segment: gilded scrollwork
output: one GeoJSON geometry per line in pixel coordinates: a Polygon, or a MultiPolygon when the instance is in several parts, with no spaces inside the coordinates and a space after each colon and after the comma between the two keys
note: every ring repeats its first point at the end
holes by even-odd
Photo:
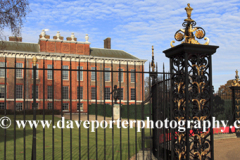
{"type": "MultiPolygon", "coordinates": [[[[187,5],[189,6],[185,8],[186,12],[187,12],[187,16],[188,18],[183,21],[185,22],[181,25],[186,28],[180,29],[176,32],[174,36],[175,40],[180,41],[182,41],[182,43],[199,44],[201,44],[194,38],[200,39],[205,38],[203,39],[208,41],[203,44],[204,45],[209,45],[209,38],[205,37],[205,30],[201,27],[193,27],[197,24],[196,23],[195,21],[191,19],[191,13],[193,9],[193,8],[190,7],[190,4],[187,5]],[[195,35],[194,37],[194,33],[195,31],[195,35]]],[[[174,47],[175,46],[171,43],[175,43],[175,41],[171,41],[170,45],[172,46],[170,47],[174,47]]]]}
{"type": "Polygon", "coordinates": [[[200,71],[202,76],[203,74],[203,69],[207,66],[203,65],[199,66],[195,64],[193,64],[192,67],[196,67],[197,69],[198,75],[200,75],[200,71]]]}

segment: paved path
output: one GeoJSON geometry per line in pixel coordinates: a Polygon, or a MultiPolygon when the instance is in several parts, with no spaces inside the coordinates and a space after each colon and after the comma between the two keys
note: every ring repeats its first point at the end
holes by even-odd
{"type": "Polygon", "coordinates": [[[240,138],[233,138],[229,139],[221,139],[215,140],[214,145],[214,159],[217,160],[240,160],[240,138]]]}

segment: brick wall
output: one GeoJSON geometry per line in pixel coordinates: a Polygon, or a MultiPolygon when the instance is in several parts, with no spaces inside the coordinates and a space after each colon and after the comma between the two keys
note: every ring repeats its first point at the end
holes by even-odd
{"type": "Polygon", "coordinates": [[[40,45],[40,52],[58,53],[71,54],[86,55],[90,55],[90,45],[88,44],[72,42],[73,41],[67,41],[51,40],[52,41],[42,40],[40,39],[39,43],[40,45]]]}
{"type": "MultiPolygon", "coordinates": [[[[47,70],[38,70],[38,77],[36,83],[38,87],[38,97],[37,102],[40,110],[43,108],[43,100],[45,97],[45,109],[47,109],[47,103],[53,102],[47,99],[47,86],[54,84],[54,95],[55,103],[54,105],[56,109],[61,109],[61,82],[63,86],[69,86],[69,99],[70,97],[70,92],[72,95],[72,112],[77,112],[77,88],[79,85],[83,87],[83,102],[81,99],[81,103],[83,103],[84,110],[87,111],[87,98],[89,98],[89,104],[96,102],[91,100],[91,87],[95,87],[97,82],[97,100],[101,100],[103,101],[98,103],[103,103],[104,93],[104,83],[103,79],[104,73],[102,72],[97,72],[97,81],[91,81],[91,67],[95,67],[95,63],[91,63],[81,62],[79,66],[82,66],[84,70],[89,70],[89,72],[83,71],[83,80],[79,82],[77,79],[77,71],[72,71],[72,73],[69,72],[68,80],[61,80],[61,70],[54,70],[54,81],[47,79],[47,70]],[[71,82],[71,93],[70,90],[70,80],[71,82]]],[[[23,70],[23,78],[16,78],[16,85],[23,85],[23,94],[24,92],[24,83],[26,88],[25,95],[25,108],[32,109],[32,87],[33,83],[32,74],[32,70],[23,70]]],[[[7,105],[7,109],[14,109],[14,95],[15,69],[7,69],[7,99],[11,99],[10,100],[7,105]]],[[[123,73],[123,82],[121,82],[121,88],[123,88],[123,100],[126,101],[127,99],[127,80],[128,84],[129,104],[133,104],[136,102],[131,100],[131,88],[135,88],[135,83],[131,81],[131,69],[135,69],[133,65],[128,66],[129,73],[123,73]]],[[[74,61],[70,63],[70,61],[48,60],[43,61],[42,59],[39,59],[37,63],[39,68],[47,67],[48,64],[52,65],[54,62],[54,69],[60,69],[62,65],[68,65],[70,70],[70,65],[72,69],[77,69],[80,63],[74,61]]],[[[141,73],[136,73],[136,101],[142,101],[142,97],[144,97],[144,90],[142,94],[142,83],[144,86],[144,78],[141,73]]],[[[110,76],[111,82],[105,82],[105,87],[109,87],[112,92],[112,86],[116,85],[120,88],[120,84],[118,80],[118,72],[111,72],[110,76]],[[112,77],[113,79],[113,84],[112,81],[112,77]]],[[[25,58],[16,58],[16,63],[23,63],[23,67],[32,68],[32,59],[27,59],[25,64],[25,58]]],[[[14,67],[15,65],[15,58],[7,58],[7,67],[14,67]]],[[[97,70],[103,70],[104,66],[103,63],[96,63],[97,70]]],[[[117,71],[119,68],[119,64],[113,64],[113,71],[117,71]]],[[[142,65],[136,65],[136,69],[137,72],[142,71],[142,65]]],[[[122,64],[120,68],[127,72],[127,65],[122,64]]],[[[111,64],[105,63],[105,68],[110,68],[112,69],[111,64]]],[[[111,101],[106,101],[107,105],[112,103],[112,96],[110,96],[111,101]]],[[[0,84],[4,84],[4,78],[0,78],[0,84]]],[[[63,103],[69,103],[69,112],[70,110],[70,100],[66,101],[63,101],[63,103]]],[[[23,100],[17,99],[17,102],[23,102],[23,100]]],[[[122,105],[127,103],[122,101],[122,105]]],[[[2,58],[1,62],[5,62],[2,58]]]]}

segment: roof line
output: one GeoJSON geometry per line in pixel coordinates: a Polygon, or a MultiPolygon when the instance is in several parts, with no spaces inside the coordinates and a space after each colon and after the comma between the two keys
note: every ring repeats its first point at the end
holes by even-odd
{"type": "Polygon", "coordinates": [[[109,50],[122,51],[136,58],[136,59],[140,59],[139,58],[123,50],[112,49],[100,48],[90,47],[91,50],[91,48],[98,49],[102,49],[109,50]]]}
{"type": "Polygon", "coordinates": [[[25,43],[30,44],[37,44],[38,46],[38,43],[34,43],[26,42],[12,41],[0,41],[0,42],[4,42],[17,43],[23,43],[27,44],[25,43]]]}
{"type": "Polygon", "coordinates": [[[131,61],[141,61],[145,62],[148,60],[138,59],[129,59],[119,58],[105,57],[101,57],[88,55],[84,55],[70,54],[55,53],[45,52],[35,52],[29,51],[31,52],[23,51],[18,51],[4,50],[0,50],[0,53],[5,53],[3,52],[7,53],[20,54],[25,54],[23,53],[28,54],[37,55],[37,54],[45,56],[55,56],[66,57],[68,56],[76,58],[77,57],[93,58],[102,59],[114,59],[126,61],[126,60],[131,61]]]}

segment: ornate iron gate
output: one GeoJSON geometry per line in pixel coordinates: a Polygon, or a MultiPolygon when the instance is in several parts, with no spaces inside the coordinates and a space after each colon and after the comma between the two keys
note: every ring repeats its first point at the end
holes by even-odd
{"type": "Polygon", "coordinates": [[[147,128],[144,124],[146,120],[152,120],[155,125],[160,121],[169,120],[197,120],[201,121],[208,120],[212,123],[212,56],[219,46],[208,46],[209,41],[200,46],[192,32],[196,31],[196,37],[200,39],[205,36],[205,31],[200,27],[193,27],[197,23],[190,18],[192,9],[189,4],[186,8],[188,17],[182,25],[187,28],[178,31],[175,36],[176,40],[180,41],[184,39],[184,43],[174,47],[170,42],[173,48],[163,51],[170,61],[170,74],[163,71],[158,73],[158,68],[154,63],[154,52],[152,52],[152,70],[147,72],[144,71],[144,63],[136,60],[125,61],[114,59],[104,60],[91,57],[84,57],[78,56],[63,63],[62,56],[57,60],[49,60],[49,57],[42,57],[32,54],[43,60],[37,63],[43,67],[36,67],[36,57],[32,60],[26,57],[20,57],[24,64],[33,63],[34,68],[23,66],[17,66],[16,57],[4,56],[5,66],[0,69],[4,72],[4,76],[1,80],[1,84],[4,88],[1,92],[1,117],[10,116],[13,122],[9,130],[5,128],[0,130],[0,135],[3,139],[0,143],[0,148],[4,153],[1,158],[5,160],[11,156],[15,159],[87,159],[148,159],[180,160],[201,159],[214,159],[213,146],[213,128],[203,134],[203,128],[195,129],[191,123],[191,129],[185,125],[185,132],[180,132],[176,129],[170,129],[164,123],[162,127],[147,128]],[[44,120],[51,120],[53,127],[40,129],[36,127],[19,130],[16,122],[19,118],[23,120],[29,119],[33,121],[40,119],[44,120]],[[82,127],[65,129],[61,127],[55,129],[58,122],[63,121],[63,117],[67,118],[72,121],[76,118],[75,123],[79,123],[83,120],[88,121],[84,130],[82,127]],[[94,122],[104,120],[104,127],[112,122],[112,128],[103,127],[99,130],[94,122]],[[145,77],[149,77],[148,92],[144,85],[145,77]],[[13,74],[13,83],[6,75],[10,70],[13,74]],[[7,67],[7,58],[14,60],[11,67],[7,67]],[[33,76],[27,83],[26,78],[30,70],[33,76]],[[32,95],[29,99],[29,86],[28,82],[32,87],[32,95]],[[21,80],[16,78],[16,74],[24,75],[21,80]],[[120,121],[115,121],[115,116],[118,112],[120,121]],[[131,121],[135,121],[135,125],[130,129],[131,121]],[[43,141],[37,142],[37,136],[43,141]],[[22,137],[17,137],[20,130],[22,137]],[[90,130],[91,125],[95,131],[90,130]],[[10,95],[13,99],[6,97],[10,95]]]}
{"type": "MultiPolygon", "coordinates": [[[[239,80],[238,71],[236,71],[236,73],[235,80],[233,82],[231,87],[230,88],[232,91],[232,118],[231,120],[232,124],[230,125],[235,125],[233,124],[236,120],[240,120],[240,87],[239,80]]],[[[237,137],[240,137],[240,130],[239,128],[235,128],[235,132],[237,137]]]]}
{"type": "Polygon", "coordinates": [[[164,99],[169,99],[170,90],[169,85],[169,73],[154,71],[156,72],[144,71],[144,64],[137,62],[124,62],[119,60],[98,64],[96,59],[88,59],[79,57],[73,61],[71,59],[66,62],[61,59],[57,60],[48,60],[35,54],[33,59],[26,56],[20,60],[25,64],[19,67],[17,64],[19,58],[5,56],[1,58],[5,61],[5,66],[1,67],[0,71],[4,73],[4,78],[0,79],[1,91],[1,97],[0,101],[1,105],[0,111],[1,117],[9,117],[12,121],[10,128],[0,129],[0,149],[5,153],[0,155],[0,159],[8,159],[9,156],[13,159],[30,159],[34,160],[39,159],[139,159],[143,157],[154,159],[158,159],[166,153],[170,146],[166,137],[170,135],[168,130],[154,130],[151,128],[142,127],[140,122],[140,131],[139,133],[137,123],[131,128],[123,128],[122,124],[128,122],[130,127],[129,121],[146,121],[147,117],[152,121],[163,120],[162,116],[169,117],[169,110],[163,110],[164,107],[168,109],[169,104],[164,99]],[[117,122],[113,124],[114,128],[96,128],[93,133],[90,128],[56,128],[59,121],[63,121],[62,117],[65,117],[65,121],[71,120],[75,123],[85,120],[89,121],[94,120],[100,121],[104,120],[108,123],[115,120],[114,115],[114,110],[115,104],[114,95],[109,94],[114,90],[114,85],[117,85],[117,98],[116,102],[121,105],[120,116],[120,128],[116,128],[117,122]],[[46,120],[51,121],[52,125],[48,128],[34,127],[19,128],[15,120],[22,120],[27,123],[30,121],[46,120]],[[148,89],[153,89],[153,93],[157,99],[145,98],[145,93],[144,82],[144,78],[152,76],[152,74],[157,75],[153,81],[153,88],[149,79],[148,89]],[[158,156],[152,154],[153,145],[157,145],[158,156]],[[17,74],[19,74],[23,77],[19,80],[17,74]],[[14,73],[11,78],[7,73],[14,73]],[[168,148],[160,147],[167,144],[168,148]],[[107,66],[111,70],[104,70],[107,66]],[[9,61],[14,62],[9,66],[9,61]],[[158,132],[153,139],[153,134],[158,132]],[[154,139],[158,138],[158,144],[154,139]],[[122,67],[124,70],[117,70],[122,67]],[[94,82],[92,77],[99,77],[94,79],[94,82]],[[153,120],[152,116],[157,116],[153,120]],[[159,115],[158,112],[164,112],[159,115]]]}

